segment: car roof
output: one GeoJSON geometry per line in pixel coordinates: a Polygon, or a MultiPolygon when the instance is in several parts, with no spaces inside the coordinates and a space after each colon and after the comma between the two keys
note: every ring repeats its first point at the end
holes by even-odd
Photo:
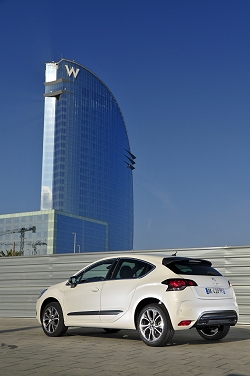
{"type": "Polygon", "coordinates": [[[146,261],[155,264],[162,264],[166,265],[174,261],[179,261],[192,260],[198,262],[204,261],[205,262],[210,264],[211,266],[211,261],[204,260],[197,258],[193,258],[176,256],[164,254],[145,253],[147,254],[139,253],[131,253],[133,252],[128,253],[124,252],[125,253],[120,253],[114,254],[110,257],[107,257],[100,260],[99,261],[107,259],[118,258],[132,258],[146,261]]]}

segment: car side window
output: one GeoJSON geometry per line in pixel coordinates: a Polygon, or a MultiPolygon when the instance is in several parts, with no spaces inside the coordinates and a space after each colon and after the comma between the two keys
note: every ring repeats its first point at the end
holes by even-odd
{"type": "Polygon", "coordinates": [[[106,280],[106,278],[112,266],[115,262],[117,260],[113,259],[110,259],[112,260],[106,260],[93,265],[90,267],[86,269],[76,277],[77,284],[80,284],[94,282],[106,280]]]}
{"type": "Polygon", "coordinates": [[[147,263],[143,261],[135,259],[120,259],[120,260],[116,268],[112,277],[112,279],[129,279],[140,278],[147,274],[152,268],[153,270],[153,265],[147,263]]]}

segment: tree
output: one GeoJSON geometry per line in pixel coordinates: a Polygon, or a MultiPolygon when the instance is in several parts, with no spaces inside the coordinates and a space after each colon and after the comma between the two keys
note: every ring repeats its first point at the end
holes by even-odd
{"type": "Polygon", "coordinates": [[[21,252],[20,251],[16,251],[11,249],[12,250],[6,250],[5,252],[3,251],[0,252],[0,257],[4,257],[17,256],[21,256],[21,252]]]}

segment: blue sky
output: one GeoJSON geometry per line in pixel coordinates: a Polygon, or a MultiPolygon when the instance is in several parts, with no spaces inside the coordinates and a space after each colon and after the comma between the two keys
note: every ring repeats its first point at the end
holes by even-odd
{"type": "Polygon", "coordinates": [[[134,174],[134,249],[146,249],[242,245],[250,245],[250,175],[249,171],[250,149],[250,0],[240,0],[52,0],[0,0],[0,46],[1,50],[0,67],[0,172],[0,214],[39,210],[42,160],[44,70],[46,61],[58,61],[62,57],[74,60],[90,69],[104,81],[114,94],[122,110],[126,123],[132,152],[137,156],[134,174]]]}

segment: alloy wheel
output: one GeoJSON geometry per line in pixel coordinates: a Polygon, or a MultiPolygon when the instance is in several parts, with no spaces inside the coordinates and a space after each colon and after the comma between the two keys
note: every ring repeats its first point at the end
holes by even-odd
{"type": "Polygon", "coordinates": [[[44,312],[43,315],[43,326],[46,332],[50,333],[50,334],[54,333],[57,329],[59,324],[59,314],[56,308],[52,306],[48,306],[44,312]]]}
{"type": "Polygon", "coordinates": [[[145,339],[150,342],[153,342],[157,340],[162,336],[164,328],[164,321],[162,315],[160,311],[155,309],[156,308],[147,308],[149,309],[145,310],[141,316],[139,325],[140,329],[141,332],[145,339]]]}

